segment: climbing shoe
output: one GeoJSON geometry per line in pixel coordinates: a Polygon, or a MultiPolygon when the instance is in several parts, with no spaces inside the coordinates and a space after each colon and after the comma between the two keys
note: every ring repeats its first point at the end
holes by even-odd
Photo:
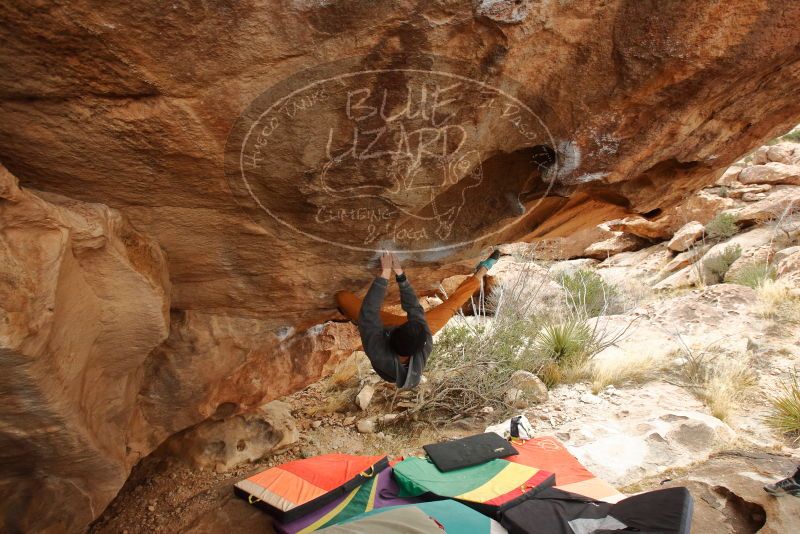
{"type": "Polygon", "coordinates": [[[475,269],[476,271],[483,267],[484,267],[488,270],[492,268],[499,258],[500,257],[500,253],[499,249],[495,249],[488,258],[478,263],[475,269]]]}
{"type": "Polygon", "coordinates": [[[768,484],[764,486],[764,490],[771,495],[778,496],[791,495],[800,497],[800,483],[793,477],[789,477],[776,482],[773,484],[768,484]]]}

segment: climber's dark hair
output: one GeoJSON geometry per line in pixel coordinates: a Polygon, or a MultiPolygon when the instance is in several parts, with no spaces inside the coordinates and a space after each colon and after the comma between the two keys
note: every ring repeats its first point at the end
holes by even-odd
{"type": "Polygon", "coordinates": [[[389,337],[389,342],[390,346],[395,353],[400,356],[410,356],[420,351],[423,347],[426,340],[427,334],[423,325],[417,321],[408,321],[391,331],[389,337]]]}

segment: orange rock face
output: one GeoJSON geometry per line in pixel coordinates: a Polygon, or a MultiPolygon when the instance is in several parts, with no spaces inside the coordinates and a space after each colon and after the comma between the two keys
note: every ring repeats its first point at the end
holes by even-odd
{"type": "Polygon", "coordinates": [[[0,512],[4,529],[10,532],[80,531],[106,507],[125,481],[133,465],[169,437],[207,420],[218,420],[257,409],[266,402],[301,388],[325,374],[358,346],[357,332],[351,324],[331,323],[297,335],[289,329],[277,333],[262,320],[183,312],[169,313],[169,284],[165,256],[156,242],[133,229],[122,214],[103,205],[78,202],[57,195],[20,189],[14,176],[0,166],[0,318],[0,371],[3,375],[0,438],[0,512]]]}
{"type": "MultiPolygon", "coordinates": [[[[268,317],[280,324],[313,324],[331,307],[334,290],[367,282],[370,251],[333,247],[316,236],[372,249],[385,243],[413,250],[457,243],[520,219],[504,236],[519,237],[534,233],[540,218],[519,216],[543,194],[565,196],[580,190],[631,213],[647,214],[679,202],[687,193],[714,181],[723,168],[748,150],[797,123],[799,115],[800,59],[795,43],[800,40],[800,5],[789,1],[739,0],[733,4],[694,2],[676,9],[666,3],[617,0],[603,4],[584,1],[475,6],[470,2],[397,3],[297,2],[238,3],[211,12],[159,2],[115,5],[81,0],[38,7],[14,0],[3,5],[0,101],[0,158],[28,186],[121,209],[138,228],[155,237],[167,252],[174,308],[268,317]],[[239,117],[260,126],[251,143],[266,142],[271,123],[246,114],[262,110],[253,103],[281,83],[313,82],[366,69],[392,71],[383,77],[365,77],[306,113],[323,95],[307,91],[282,109],[292,116],[262,150],[243,154],[262,161],[253,199],[225,174],[225,155],[239,156],[238,146],[225,149],[239,117]],[[399,122],[370,147],[378,134],[362,134],[389,125],[383,117],[432,109],[436,87],[440,115],[431,122],[404,121],[409,149],[397,149],[399,122]],[[458,59],[459,74],[470,80],[449,91],[443,78],[421,78],[401,69],[447,67],[425,59],[429,55],[458,59]],[[443,114],[457,111],[455,123],[469,138],[458,152],[443,146],[443,114]],[[539,177],[535,146],[554,150],[558,161],[549,193],[539,177]],[[529,108],[517,127],[486,112],[494,105],[511,106],[514,97],[529,108]],[[391,173],[428,185],[439,179],[463,184],[391,193],[391,173]],[[332,202],[329,196],[345,182],[377,197],[368,201],[332,202]],[[331,154],[344,156],[358,124],[358,157],[343,157],[325,170],[327,135],[333,130],[331,154]],[[379,217],[389,208],[400,211],[390,227],[370,229],[362,217],[379,217]],[[494,100],[478,96],[474,79],[505,91],[494,100]],[[256,198],[285,220],[314,236],[297,232],[261,212],[256,198]],[[433,213],[434,204],[458,208],[457,194],[468,196],[460,214],[433,213]],[[344,59],[359,58],[347,64],[302,76],[297,73],[344,59]],[[392,148],[404,154],[398,161],[366,157],[392,148]],[[409,134],[422,128],[436,129],[437,142],[409,134]],[[469,177],[480,169],[483,188],[467,189],[469,177]],[[324,199],[313,186],[323,173],[329,180],[324,199]],[[413,216],[439,218],[422,226],[409,223],[413,216]],[[359,220],[342,214],[341,210],[363,208],[359,220]],[[424,101],[420,90],[426,79],[432,84],[424,101]],[[452,157],[437,162],[434,148],[452,157]],[[456,232],[439,239],[450,222],[456,232]],[[418,163],[419,145],[427,147],[418,163]]],[[[477,245],[416,255],[426,267],[476,254],[477,245]]],[[[509,241],[490,235],[476,245],[509,241]]]]}
{"type": "Polygon", "coordinates": [[[666,232],[661,215],[675,228],[699,216],[672,217],[687,194],[718,179],[725,167],[761,142],[787,130],[800,119],[800,3],[773,0],[668,3],[627,0],[552,2],[314,2],[307,0],[221,3],[210,7],[193,3],[72,1],[41,4],[11,0],[0,5],[0,160],[29,190],[20,190],[7,173],[0,179],[2,354],[4,396],[12,400],[3,411],[2,509],[10,529],[60,525],[77,532],[101,512],[135,462],[169,436],[215,415],[247,411],[313,381],[358,343],[354,329],[343,324],[305,331],[334,315],[333,293],[341,288],[362,289],[371,279],[378,248],[405,250],[411,278],[421,292],[431,291],[444,276],[467,273],[486,246],[516,240],[541,241],[548,257],[573,256],[607,236],[597,223],[624,218],[647,238],[666,232]],[[34,483],[43,499],[25,498],[34,483]]]}
{"type": "Polygon", "coordinates": [[[89,204],[18,189],[14,177],[0,166],[0,326],[0,369],[3,401],[0,410],[0,469],[0,508],[5,532],[32,532],[59,525],[67,531],[80,531],[115,495],[137,458],[130,445],[135,436],[137,413],[136,401],[147,355],[167,337],[169,296],[165,257],[156,243],[135,231],[120,213],[98,204],[89,204]]]}

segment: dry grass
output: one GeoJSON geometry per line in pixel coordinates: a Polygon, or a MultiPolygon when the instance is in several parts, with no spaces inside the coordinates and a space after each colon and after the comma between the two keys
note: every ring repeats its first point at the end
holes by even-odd
{"type": "Polygon", "coordinates": [[[681,369],[681,375],[685,383],[681,385],[690,389],[707,405],[714,416],[725,421],[748,395],[757,382],[757,376],[753,370],[752,353],[727,352],[722,346],[716,344],[703,348],[691,348],[682,342],[683,347],[678,353],[686,360],[681,369]]]}
{"type": "Polygon", "coordinates": [[[706,384],[702,395],[714,416],[722,420],[726,420],[732,412],[736,409],[747,394],[757,383],[757,379],[751,368],[751,356],[740,354],[719,362],[706,384]]]}
{"type": "Polygon", "coordinates": [[[756,312],[761,316],[768,319],[781,320],[791,322],[796,322],[800,321],[800,301],[792,297],[790,293],[790,288],[782,279],[774,280],[767,279],[761,285],[756,288],[758,299],[756,306],[756,312]]]}
{"type": "Polygon", "coordinates": [[[643,383],[652,378],[655,372],[662,367],[663,362],[650,354],[625,354],[624,357],[599,360],[592,361],[589,371],[593,393],[597,394],[609,385],[619,386],[627,384],[643,383]]]}

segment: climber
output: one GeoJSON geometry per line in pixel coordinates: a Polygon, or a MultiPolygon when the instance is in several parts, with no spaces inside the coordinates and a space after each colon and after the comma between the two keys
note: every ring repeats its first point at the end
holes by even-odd
{"type": "Polygon", "coordinates": [[[400,388],[413,388],[418,385],[433,345],[432,335],[442,328],[447,322],[471,297],[480,288],[484,275],[496,262],[501,254],[497,249],[489,257],[478,264],[475,273],[460,284],[453,294],[439,305],[425,313],[395,254],[385,252],[381,257],[381,274],[374,280],[362,302],[355,294],[342,290],[335,295],[339,311],[358,325],[363,347],[377,374],[386,381],[393,382],[400,388]],[[392,270],[399,285],[402,309],[406,312],[407,317],[384,312],[381,308],[392,270]]]}
{"type": "Polygon", "coordinates": [[[792,495],[795,496],[800,497],[800,467],[799,465],[793,476],[780,480],[774,483],[765,485],[764,490],[770,494],[776,496],[792,495]]]}

